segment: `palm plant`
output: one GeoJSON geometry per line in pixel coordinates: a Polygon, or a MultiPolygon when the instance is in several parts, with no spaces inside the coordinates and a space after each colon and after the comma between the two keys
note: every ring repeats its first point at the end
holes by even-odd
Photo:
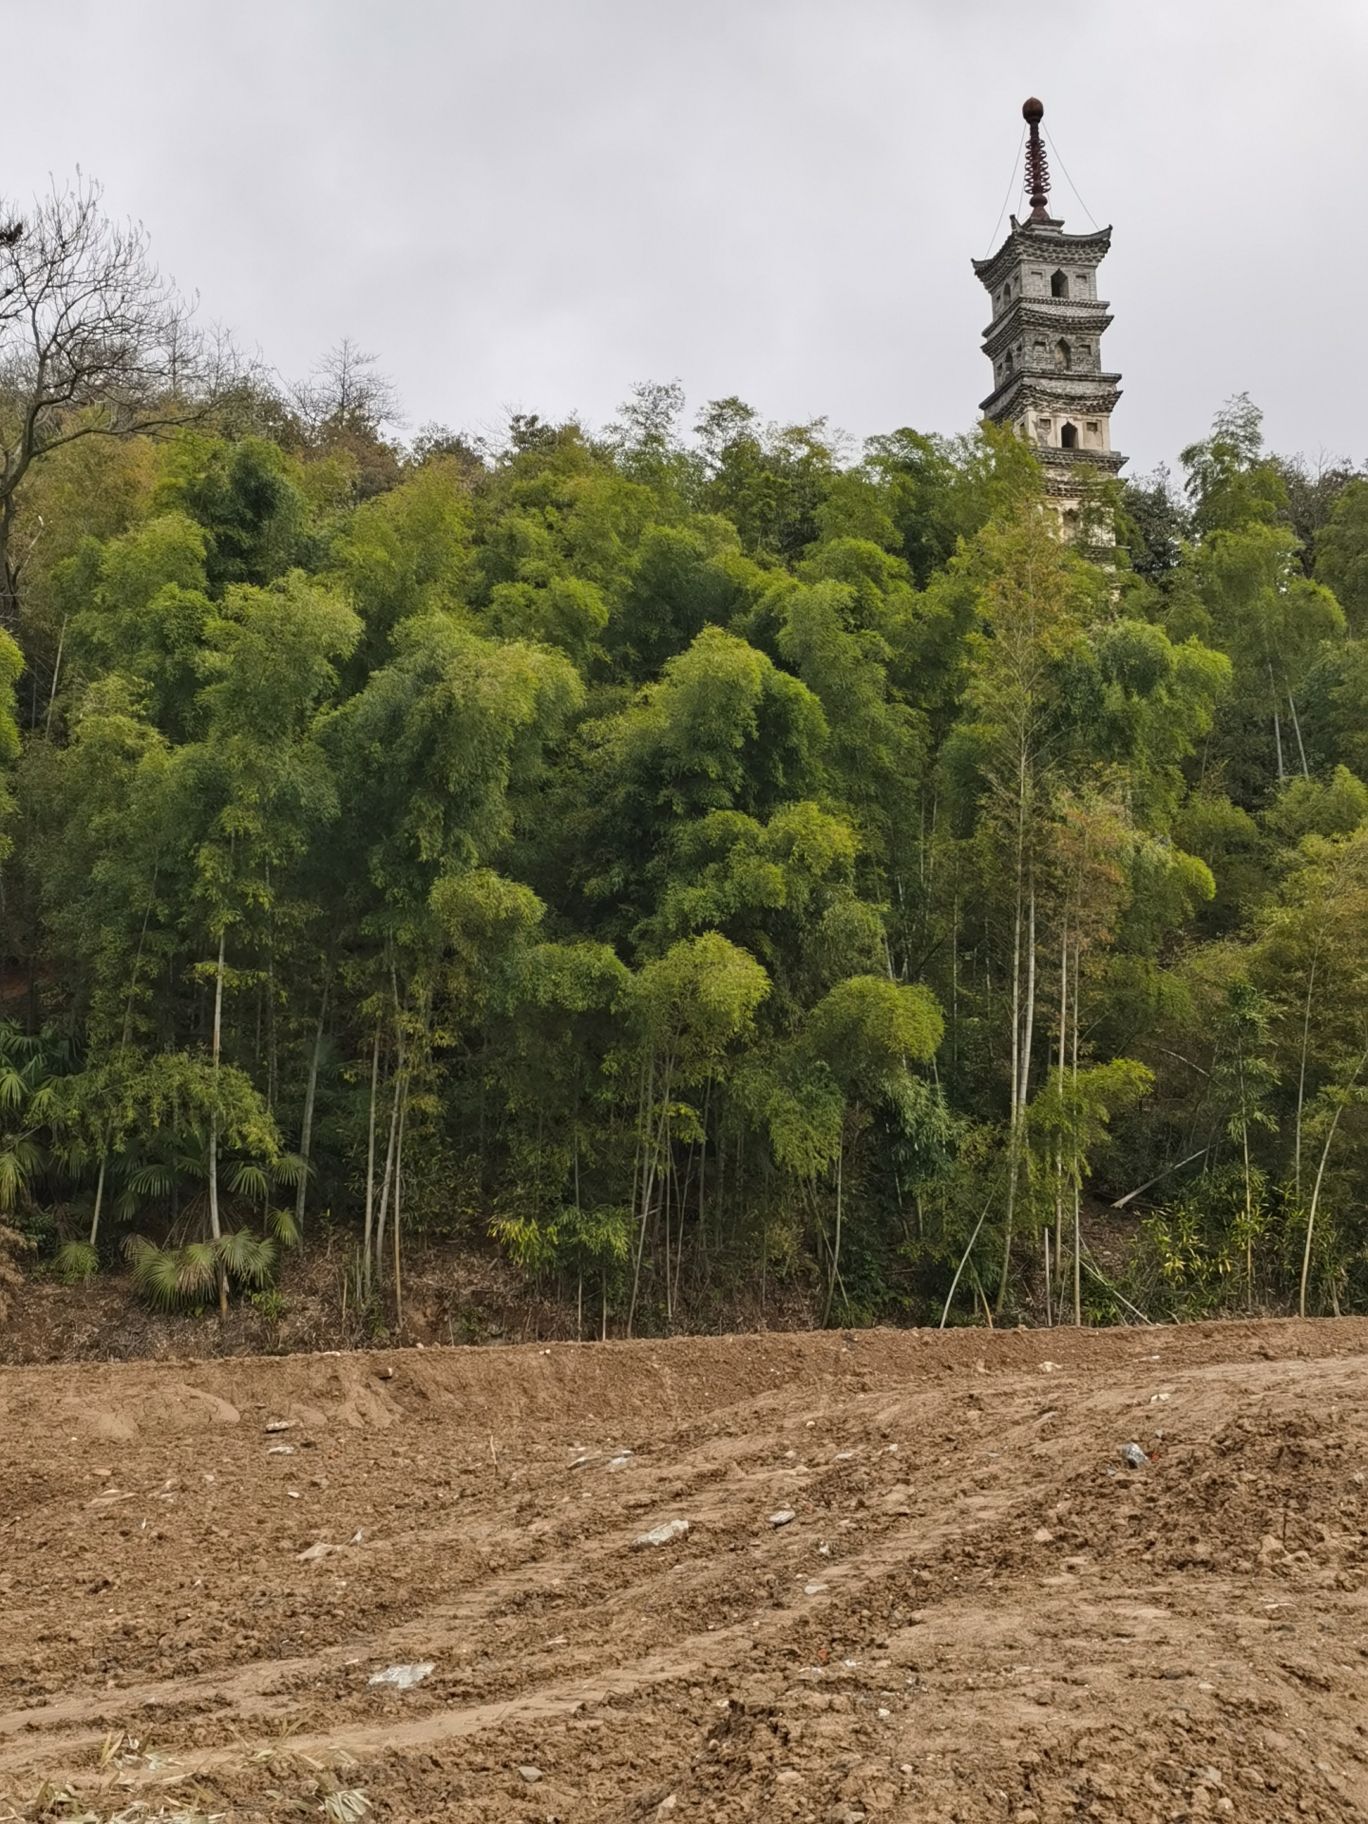
{"type": "Polygon", "coordinates": [[[208,1149],[195,1135],[174,1131],[159,1137],[153,1149],[121,1169],[113,1209],[122,1220],[130,1222],[149,1205],[169,1206],[169,1223],[162,1244],[136,1231],[123,1244],[136,1289],[151,1303],[164,1311],[202,1306],[224,1276],[229,1286],[256,1290],[269,1283],[278,1267],[281,1247],[292,1247],[299,1238],[293,1210],[270,1205],[273,1189],[294,1187],[306,1168],[297,1155],[284,1154],[268,1167],[247,1158],[219,1163],[227,1198],[259,1208],[262,1233],[243,1223],[214,1237],[203,1234],[209,1222],[208,1149]]]}
{"type": "MultiPolygon", "coordinates": [[[[25,1033],[16,1023],[0,1021],[0,1217],[28,1218],[19,1227],[29,1230],[28,1241],[39,1212],[39,1187],[52,1191],[59,1180],[79,1181],[89,1161],[79,1145],[68,1144],[58,1128],[57,1082],[73,1068],[74,1047],[68,1038],[47,1028],[36,1034],[25,1033]]],[[[87,1277],[84,1263],[74,1275],[67,1271],[63,1277],[87,1277]]]]}
{"type": "Polygon", "coordinates": [[[52,1113],[53,1081],[57,1071],[50,1034],[28,1035],[12,1022],[1,1022],[0,1027],[0,1212],[12,1214],[30,1199],[32,1189],[48,1163],[47,1123],[52,1113]]]}

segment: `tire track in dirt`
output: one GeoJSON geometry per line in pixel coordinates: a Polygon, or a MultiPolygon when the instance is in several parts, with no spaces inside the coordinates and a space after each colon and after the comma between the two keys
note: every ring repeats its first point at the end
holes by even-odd
{"type": "MultiPolygon", "coordinates": [[[[735,1538],[776,1549],[798,1537],[767,1527],[765,1516],[782,1497],[804,1501],[806,1518],[816,1516],[830,1467],[792,1469],[756,1459],[744,1439],[705,1435],[693,1445],[662,1457],[636,1456],[620,1482],[623,1506],[641,1517],[608,1533],[596,1526],[593,1514],[569,1525],[571,1535],[593,1534],[579,1555],[536,1556],[447,1602],[425,1602],[421,1619],[407,1620],[365,1642],[369,1658],[394,1659],[441,1651],[508,1616],[518,1619],[530,1598],[546,1598],[550,1612],[581,1611],[590,1597],[615,1622],[643,1613],[663,1587],[679,1594],[669,1607],[672,1625],[695,1594],[687,1577],[695,1554],[677,1557],[666,1574],[623,1576],[624,1558],[654,1511],[688,1511],[695,1538],[704,1537],[706,1551],[735,1538]],[[730,1475],[717,1500],[718,1476],[730,1475]]],[[[348,1645],[311,1658],[255,1662],[226,1679],[218,1675],[119,1688],[116,1702],[128,1710],[157,1709],[164,1724],[178,1708],[199,1716],[210,1706],[271,1725],[290,1707],[295,1682],[359,1663],[348,1645]]],[[[0,1738],[51,1732],[85,1720],[91,1727],[85,1736],[62,1733],[61,1751],[95,1746],[110,1726],[108,1693],[0,1714],[0,1738]]],[[[831,1588],[878,1573],[882,1560],[905,1562],[909,1545],[900,1537],[848,1558],[814,1562],[831,1588]]],[[[373,1551],[418,1552],[413,1535],[369,1541],[364,1547],[340,1546],[321,1563],[349,1562],[373,1551]]],[[[968,1511],[980,1501],[974,1496],[963,1513],[917,1539],[916,1554],[931,1554],[947,1536],[984,1521],[968,1511]]],[[[698,1658],[703,1644],[718,1646],[736,1630],[690,1638],[679,1647],[685,1661],[698,1658]]],[[[709,1564],[696,1605],[717,1607],[719,1580],[709,1564]]],[[[789,1621],[798,1606],[757,1611],[756,1630],[789,1621]]],[[[544,1527],[543,1538],[559,1530],[542,1520],[522,1534],[505,1534],[500,1542],[509,1549],[544,1527]]],[[[428,1539],[420,1548],[425,1557],[441,1554],[442,1542],[428,1539]]],[[[873,1530],[886,1534],[898,1527],[897,1519],[875,1520],[873,1530]]],[[[420,1561],[418,1581],[431,1588],[432,1569],[420,1561]]],[[[647,1681],[664,1675],[650,1657],[647,1681]]],[[[615,1676],[607,1689],[625,1690],[629,1681],[615,1676]]],[[[496,1714],[501,1705],[476,1706],[478,1714],[496,1714]]],[[[612,1635],[614,1650],[621,1652],[621,1631],[612,1635]]],[[[642,1566],[650,1559],[636,1555],[626,1563],[642,1566]]],[[[858,1429],[861,1420],[857,1410],[847,1421],[858,1429]]],[[[890,1415],[886,1410],[878,1420],[885,1431],[890,1415]]],[[[899,1501],[900,1516],[912,1510],[899,1501]]]]}

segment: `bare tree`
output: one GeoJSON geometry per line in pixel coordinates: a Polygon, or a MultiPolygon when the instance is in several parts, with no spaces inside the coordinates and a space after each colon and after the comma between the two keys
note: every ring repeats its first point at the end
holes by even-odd
{"type": "Polygon", "coordinates": [[[26,211],[0,208],[0,311],[0,626],[14,623],[24,554],[14,549],[16,498],[31,467],[58,446],[92,435],[127,437],[172,426],[205,411],[232,356],[225,342],[206,338],[192,324],[193,309],[150,260],[146,234],[139,225],[112,222],[102,210],[100,185],[79,176],[74,185],[55,185],[26,211]]]}
{"type": "Polygon", "coordinates": [[[340,457],[352,466],[354,498],[366,499],[393,487],[400,478],[400,447],[385,430],[400,424],[398,396],[391,381],[379,370],[378,358],[345,337],[317,362],[309,378],[289,388],[289,399],[300,422],[306,445],[317,453],[340,457]]]}
{"type": "Polygon", "coordinates": [[[377,356],[361,349],[347,336],[317,362],[308,380],[296,384],[290,391],[295,408],[316,437],[340,430],[377,438],[385,426],[399,423],[399,399],[392,382],[379,370],[377,356]]]}

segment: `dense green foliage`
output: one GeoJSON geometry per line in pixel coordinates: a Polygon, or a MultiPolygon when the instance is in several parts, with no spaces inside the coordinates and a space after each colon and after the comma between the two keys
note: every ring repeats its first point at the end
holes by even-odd
{"type": "Polygon", "coordinates": [[[844,457],[820,424],[767,428],[737,399],[711,404],[686,435],[677,388],[640,388],[606,435],[519,417],[497,451],[432,428],[403,449],[381,437],[374,392],[301,403],[243,386],[195,427],[57,445],[25,477],[10,543],[41,523],[0,653],[0,855],[6,1026],[0,1027],[0,1214],[71,1277],[125,1254],[150,1299],[193,1306],[265,1284],[283,1246],[344,1237],[357,1298],[387,1309],[410,1236],[491,1242],[576,1301],[586,1327],[662,1327],[794,1288],[826,1319],[1022,1310],[1075,1317],[1297,1303],[1314,1310],[1368,1303],[1368,477],[1313,477],[1262,452],[1257,412],[1238,400],[1184,457],[1185,492],[1159,477],[1094,502],[1117,547],[1061,544],[1025,446],[988,428],[956,441],[899,431],[844,457]],[[1125,1284],[1087,1251],[1090,1209],[1151,1180],[1125,1284]]]}

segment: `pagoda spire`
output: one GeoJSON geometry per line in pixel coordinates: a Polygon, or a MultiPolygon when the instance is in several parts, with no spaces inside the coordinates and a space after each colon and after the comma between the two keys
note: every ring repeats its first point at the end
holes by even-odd
{"type": "Polygon", "coordinates": [[[1051,221],[1046,208],[1050,186],[1050,176],[1044,147],[1040,134],[1040,125],[1044,112],[1044,105],[1037,97],[1029,97],[1023,105],[1022,114],[1030,129],[1026,151],[1026,188],[1030,193],[1031,213],[1029,221],[1043,223],[1051,221]]]}

